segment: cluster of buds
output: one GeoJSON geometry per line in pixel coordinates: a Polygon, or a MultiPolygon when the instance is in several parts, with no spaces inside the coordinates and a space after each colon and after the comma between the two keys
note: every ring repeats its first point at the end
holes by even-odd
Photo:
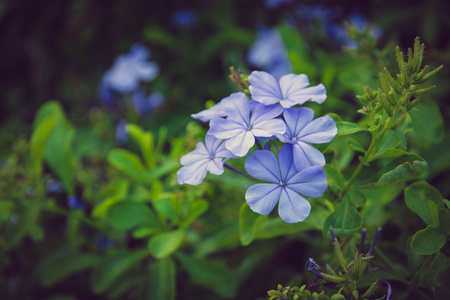
{"type": "Polygon", "coordinates": [[[316,277],[312,284],[308,286],[309,289],[318,285],[320,281],[323,281],[323,285],[334,289],[338,289],[338,293],[332,296],[331,299],[346,299],[342,293],[346,294],[352,299],[366,299],[374,294],[374,293],[380,284],[386,284],[388,288],[386,299],[389,300],[391,293],[391,288],[389,282],[383,280],[383,281],[374,282],[364,293],[360,294],[356,287],[359,280],[366,274],[377,271],[379,268],[367,269],[369,262],[373,257],[372,253],[379,237],[381,232],[381,228],[378,228],[375,238],[369,250],[366,254],[363,253],[363,249],[365,238],[368,230],[364,227],[359,249],[352,261],[348,262],[345,258],[341,250],[340,244],[335,235],[331,225],[330,228],[330,232],[333,239],[333,243],[338,261],[342,269],[336,272],[327,263],[326,267],[326,271],[323,269],[311,258],[307,261],[306,266],[307,270],[315,275],[316,277]]]}
{"type": "Polygon", "coordinates": [[[403,114],[415,106],[421,103],[435,86],[420,86],[442,69],[442,65],[431,71],[428,65],[422,68],[423,55],[424,53],[424,44],[420,43],[420,39],[416,37],[413,49],[409,48],[407,54],[407,59],[405,62],[405,56],[398,46],[396,48],[396,54],[399,71],[395,79],[386,68],[379,74],[381,83],[381,87],[374,91],[367,87],[365,89],[365,95],[356,97],[363,104],[363,108],[360,112],[366,114],[371,114],[371,116],[382,109],[391,117],[395,117],[399,113],[403,114]]]}

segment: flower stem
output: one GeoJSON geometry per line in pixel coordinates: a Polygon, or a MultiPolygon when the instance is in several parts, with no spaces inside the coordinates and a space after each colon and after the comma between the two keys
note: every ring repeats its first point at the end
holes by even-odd
{"type": "Polygon", "coordinates": [[[226,168],[232,171],[233,172],[234,172],[247,178],[249,178],[249,175],[238,170],[232,167],[225,163],[224,166],[226,168]]]}

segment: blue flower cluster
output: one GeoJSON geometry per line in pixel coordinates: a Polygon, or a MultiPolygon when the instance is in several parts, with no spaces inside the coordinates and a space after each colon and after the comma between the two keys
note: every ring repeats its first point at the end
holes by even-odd
{"type": "Polygon", "coordinates": [[[287,223],[295,223],[305,220],[311,209],[310,203],[303,197],[320,197],[327,189],[327,181],[324,169],[325,159],[322,153],[310,144],[327,143],[334,139],[337,129],[335,121],[329,116],[314,119],[314,111],[306,107],[295,107],[309,101],[323,103],[326,99],[326,88],[321,84],[311,87],[307,75],[288,74],[283,76],[278,80],[270,74],[262,71],[254,71],[248,77],[251,100],[242,92],[232,94],[210,108],[191,116],[204,122],[209,122],[210,128],[207,133],[205,143],[199,142],[195,150],[181,157],[182,166],[177,173],[179,184],[199,185],[208,172],[217,175],[224,173],[224,167],[232,168],[225,164],[228,159],[247,156],[255,143],[259,149],[252,152],[245,162],[245,169],[250,176],[269,183],[259,183],[250,187],[245,194],[245,199],[252,210],[260,214],[266,215],[270,213],[278,202],[279,216],[287,223]],[[278,158],[271,150],[274,143],[277,150],[280,142],[284,144],[279,151],[278,158]],[[264,147],[260,144],[264,142],[264,147]]]}
{"type": "Polygon", "coordinates": [[[154,62],[147,61],[150,56],[150,52],[143,44],[134,44],[130,49],[129,53],[120,55],[116,59],[113,66],[104,74],[98,89],[98,95],[100,99],[105,105],[110,107],[116,105],[120,98],[126,95],[130,97],[135,110],[139,116],[145,116],[162,103],[164,97],[159,93],[154,93],[147,97],[141,85],[142,82],[148,82],[153,80],[159,75],[159,66],[154,62]]]}

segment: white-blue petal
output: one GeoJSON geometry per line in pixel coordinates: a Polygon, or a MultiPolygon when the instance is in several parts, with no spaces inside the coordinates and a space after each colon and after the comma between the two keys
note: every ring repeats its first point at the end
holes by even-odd
{"type": "Polygon", "coordinates": [[[274,77],[268,73],[263,71],[253,71],[248,78],[250,84],[249,88],[252,98],[253,99],[267,105],[278,103],[283,98],[278,81],[274,77]]]}
{"type": "Polygon", "coordinates": [[[276,184],[267,184],[263,183],[261,184],[256,184],[252,186],[246,191],[245,198],[247,203],[252,210],[260,214],[265,215],[269,214],[273,209],[278,201],[280,194],[281,190],[281,186],[276,184]]]}
{"type": "Polygon", "coordinates": [[[207,134],[215,136],[216,138],[223,139],[228,139],[236,136],[247,130],[244,124],[238,123],[234,121],[226,119],[220,118],[215,118],[211,120],[210,124],[210,128],[207,134]]]}
{"type": "Polygon", "coordinates": [[[251,156],[246,159],[245,164],[245,168],[248,173],[255,178],[262,180],[271,182],[279,184],[281,177],[277,159],[274,153],[270,151],[266,150],[257,150],[252,153],[251,156]]]}
{"type": "Polygon", "coordinates": [[[226,139],[225,145],[226,149],[228,149],[233,154],[239,157],[243,157],[244,156],[248,153],[250,149],[255,143],[255,139],[251,131],[246,130],[241,132],[237,135],[227,140],[226,139]]]}
{"type": "Polygon", "coordinates": [[[304,127],[313,120],[314,116],[314,112],[312,109],[305,107],[299,108],[289,108],[284,110],[283,114],[287,127],[287,131],[291,137],[297,137],[304,127]]]}
{"type": "Polygon", "coordinates": [[[298,139],[303,142],[316,144],[323,143],[327,143],[333,140],[337,133],[337,129],[335,121],[329,116],[326,116],[315,119],[303,128],[298,136],[298,139]]]}
{"type": "Polygon", "coordinates": [[[308,167],[315,165],[324,166],[326,162],[323,154],[318,150],[314,147],[308,144],[298,141],[294,146],[294,164],[297,171],[300,171],[308,167]]]}
{"type": "Polygon", "coordinates": [[[278,208],[278,212],[281,218],[287,223],[295,223],[304,221],[309,215],[311,210],[311,206],[309,202],[304,198],[300,195],[294,191],[288,188],[284,188],[281,193],[278,208]]]}
{"type": "Polygon", "coordinates": [[[327,181],[326,174],[323,168],[319,166],[312,166],[301,171],[292,177],[287,183],[287,187],[305,196],[312,197],[316,198],[321,196],[326,190],[328,185],[327,181]]]}

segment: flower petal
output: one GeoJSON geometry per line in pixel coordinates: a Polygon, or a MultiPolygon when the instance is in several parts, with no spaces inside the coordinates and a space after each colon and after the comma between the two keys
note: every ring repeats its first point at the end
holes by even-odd
{"type": "Polygon", "coordinates": [[[314,112],[312,109],[305,107],[299,108],[289,108],[284,110],[283,114],[287,127],[287,132],[289,132],[291,137],[297,137],[304,127],[313,120],[314,116],[314,112]]]}
{"type": "Polygon", "coordinates": [[[198,142],[194,150],[181,157],[180,162],[183,165],[187,165],[195,163],[200,160],[206,159],[210,156],[209,155],[208,151],[205,146],[202,142],[198,142]]]}
{"type": "Polygon", "coordinates": [[[277,80],[273,76],[266,72],[262,71],[253,71],[248,78],[250,84],[249,88],[252,98],[253,99],[267,105],[278,103],[283,97],[277,80]]]}
{"type": "MultiPolygon", "coordinates": [[[[308,101],[311,101],[316,102],[320,104],[324,102],[326,99],[326,89],[323,84],[318,84],[320,85],[294,90],[290,90],[289,94],[287,96],[286,94],[286,99],[295,102],[295,104],[299,104],[299,105],[303,104],[308,101]]],[[[282,102],[281,104],[285,107],[287,106],[284,106],[282,102]]]]}
{"type": "Polygon", "coordinates": [[[279,105],[276,104],[272,105],[265,105],[261,103],[259,103],[259,105],[255,107],[251,117],[251,124],[255,124],[262,121],[267,120],[273,119],[277,117],[282,113],[283,113],[283,108],[279,105]]]}
{"type": "Polygon", "coordinates": [[[285,75],[280,78],[280,86],[283,97],[283,99],[290,99],[290,97],[289,96],[294,94],[298,91],[303,89],[310,85],[309,79],[308,79],[307,75],[303,74],[287,74],[289,75],[285,75]]]}
{"type": "Polygon", "coordinates": [[[225,146],[229,151],[230,149],[231,153],[239,157],[245,156],[249,151],[251,147],[255,144],[255,139],[251,131],[244,130],[246,131],[243,131],[237,135],[229,139],[225,142],[225,146]]]}
{"type": "Polygon", "coordinates": [[[220,118],[215,118],[211,120],[210,124],[210,128],[207,134],[215,136],[216,138],[223,139],[228,139],[236,136],[247,130],[247,128],[242,124],[231,120],[220,118]]]}
{"type": "Polygon", "coordinates": [[[281,176],[282,181],[287,181],[293,176],[297,173],[297,171],[294,166],[293,163],[293,146],[289,144],[288,145],[284,145],[280,150],[278,155],[278,159],[281,176]]]}
{"type": "Polygon", "coordinates": [[[264,183],[260,184],[256,184],[252,186],[246,191],[245,198],[247,203],[253,211],[263,215],[267,215],[272,211],[276,204],[279,198],[281,190],[281,186],[276,184],[267,184],[264,183]]]}
{"type": "Polygon", "coordinates": [[[227,115],[224,108],[223,104],[220,102],[207,109],[202,111],[198,113],[190,115],[195,119],[197,119],[203,122],[207,122],[214,118],[221,117],[226,117],[227,115]]]}
{"type": "Polygon", "coordinates": [[[184,166],[178,170],[177,175],[177,179],[179,184],[184,184],[197,185],[201,183],[205,177],[207,173],[207,167],[210,160],[208,159],[204,159],[195,163],[184,166]]]}
{"type": "Polygon", "coordinates": [[[284,188],[281,193],[278,208],[278,212],[281,218],[287,223],[295,223],[303,221],[310,215],[311,206],[309,202],[299,194],[288,188],[284,188]]]}
{"type": "Polygon", "coordinates": [[[207,171],[215,175],[221,175],[224,171],[223,164],[224,166],[224,160],[221,158],[215,158],[214,160],[210,160],[210,161],[207,165],[207,171]]]}
{"type": "Polygon", "coordinates": [[[281,134],[282,134],[286,131],[286,127],[285,123],[282,119],[278,118],[275,119],[267,120],[257,123],[254,125],[252,125],[252,132],[255,136],[260,137],[270,137],[274,135],[281,134]]]}
{"type": "Polygon", "coordinates": [[[227,119],[237,122],[242,124],[249,125],[250,121],[250,115],[249,100],[245,94],[241,92],[237,93],[234,93],[229,96],[221,101],[222,104],[227,115],[227,119]]]}
{"type": "Polygon", "coordinates": [[[248,173],[255,178],[262,180],[271,182],[279,184],[281,177],[277,159],[274,153],[270,151],[266,150],[257,150],[252,153],[251,156],[246,159],[245,164],[245,168],[248,173]]]}
{"type": "Polygon", "coordinates": [[[291,189],[305,196],[310,197],[320,197],[324,193],[328,186],[326,174],[324,170],[321,166],[313,166],[303,170],[295,175],[289,180],[287,184],[287,188],[291,189]]]}
{"type": "Polygon", "coordinates": [[[294,146],[294,164],[297,171],[301,171],[302,170],[313,165],[324,166],[326,162],[323,154],[318,150],[314,147],[308,144],[298,141],[294,146]]]}
{"type": "Polygon", "coordinates": [[[308,124],[300,133],[298,137],[302,142],[318,144],[321,143],[327,143],[333,140],[337,133],[337,129],[335,121],[329,116],[325,116],[316,119],[308,124]]]}

